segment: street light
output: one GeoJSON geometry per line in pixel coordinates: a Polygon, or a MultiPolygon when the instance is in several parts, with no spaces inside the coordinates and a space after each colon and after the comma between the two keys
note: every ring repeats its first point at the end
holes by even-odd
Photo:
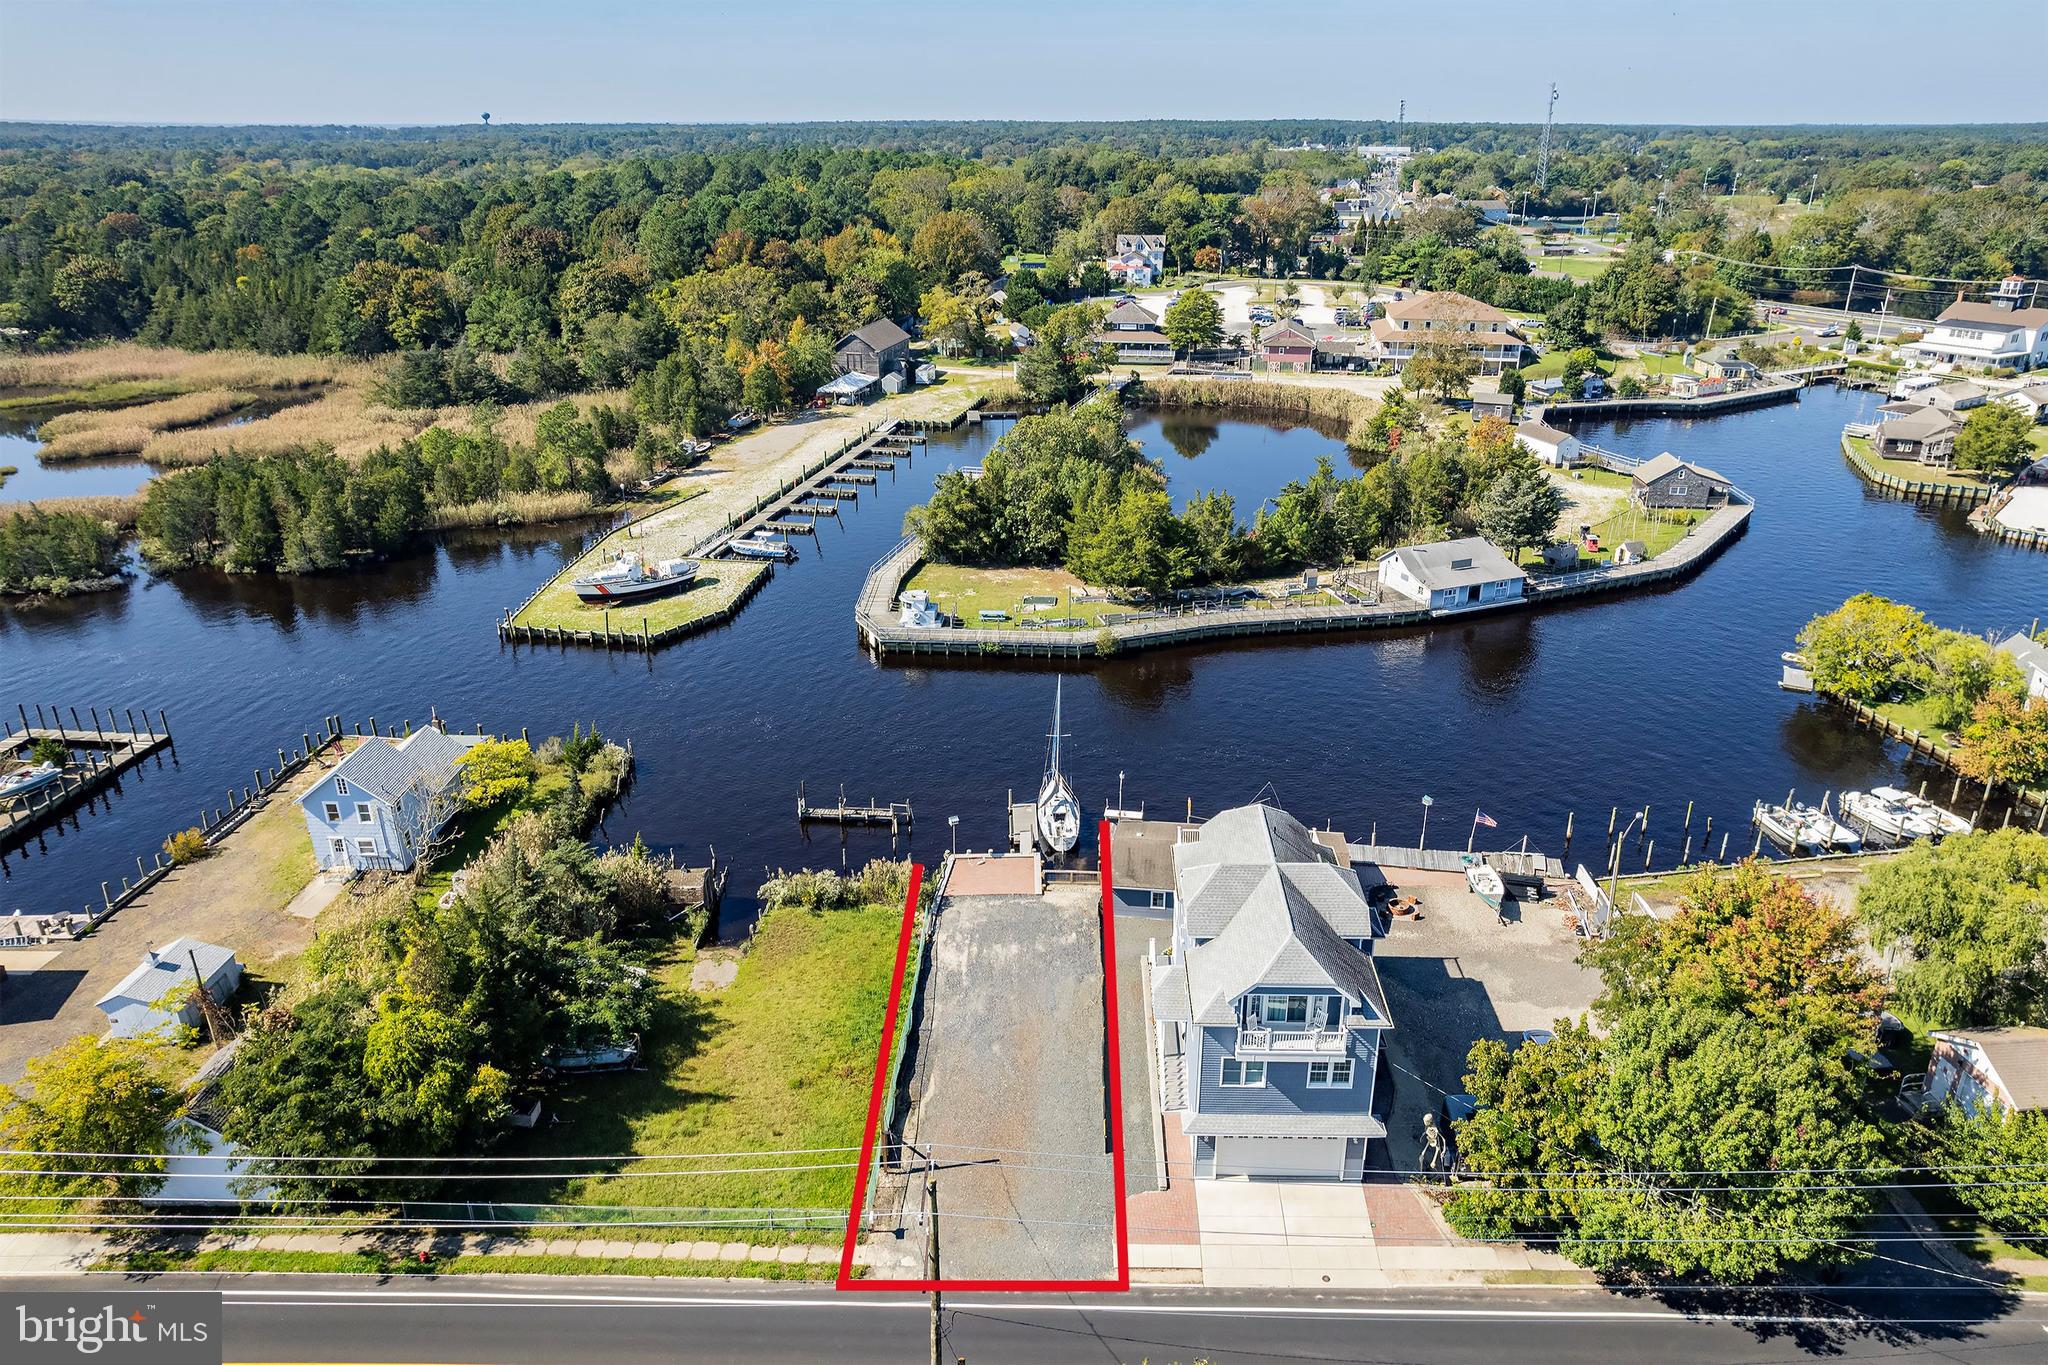
{"type": "Polygon", "coordinates": [[[952,815],[947,818],[951,835],[951,852],[957,856],[957,829],[960,818],[956,815],[952,815]]]}
{"type": "Polygon", "coordinates": [[[1422,832],[1418,847],[1418,852],[1426,847],[1427,822],[1430,808],[1433,804],[1433,798],[1426,794],[1421,797],[1422,815],[1422,832]]]}
{"type": "Polygon", "coordinates": [[[1612,853],[1608,894],[1611,910],[1615,903],[1615,898],[1618,887],[1618,874],[1622,847],[1638,821],[1644,819],[1644,812],[1637,811],[1617,839],[1612,853]]]}

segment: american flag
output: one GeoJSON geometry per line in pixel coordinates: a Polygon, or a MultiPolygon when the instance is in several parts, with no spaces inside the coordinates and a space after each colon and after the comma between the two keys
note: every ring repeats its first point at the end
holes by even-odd
{"type": "Polygon", "coordinates": [[[1475,824],[1493,828],[1497,828],[1497,821],[1479,809],[1475,815],[1475,824]]]}

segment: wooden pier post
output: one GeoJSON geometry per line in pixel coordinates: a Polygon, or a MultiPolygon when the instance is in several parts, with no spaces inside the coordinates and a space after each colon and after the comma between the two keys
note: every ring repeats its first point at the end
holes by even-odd
{"type": "Polygon", "coordinates": [[[1694,808],[1694,802],[1689,800],[1686,807],[1683,828],[1686,832],[1690,831],[1691,822],[1694,808]]]}
{"type": "Polygon", "coordinates": [[[171,733],[164,710],[160,708],[158,715],[159,728],[164,738],[171,739],[171,733]]]}
{"type": "Polygon", "coordinates": [[[1615,832],[1618,819],[1618,806],[1611,808],[1610,819],[1608,830],[1608,834],[1611,840],[1615,832]]]}

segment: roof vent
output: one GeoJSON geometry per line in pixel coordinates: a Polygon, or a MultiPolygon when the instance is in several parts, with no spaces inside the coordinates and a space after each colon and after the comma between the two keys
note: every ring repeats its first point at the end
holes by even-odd
{"type": "Polygon", "coordinates": [[[1471,558],[1462,558],[1454,559],[1451,564],[1452,569],[1468,569],[1472,567],[1473,562],[1471,558]]]}

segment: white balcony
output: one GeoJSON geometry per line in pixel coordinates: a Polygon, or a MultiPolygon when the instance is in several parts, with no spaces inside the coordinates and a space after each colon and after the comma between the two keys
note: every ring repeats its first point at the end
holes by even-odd
{"type": "Polygon", "coordinates": [[[1278,1026],[1243,1027],[1239,1029],[1234,1056],[1249,1060],[1341,1056],[1348,1052],[1351,1029],[1343,1025],[1319,1025],[1310,1027],[1278,1026]]]}

